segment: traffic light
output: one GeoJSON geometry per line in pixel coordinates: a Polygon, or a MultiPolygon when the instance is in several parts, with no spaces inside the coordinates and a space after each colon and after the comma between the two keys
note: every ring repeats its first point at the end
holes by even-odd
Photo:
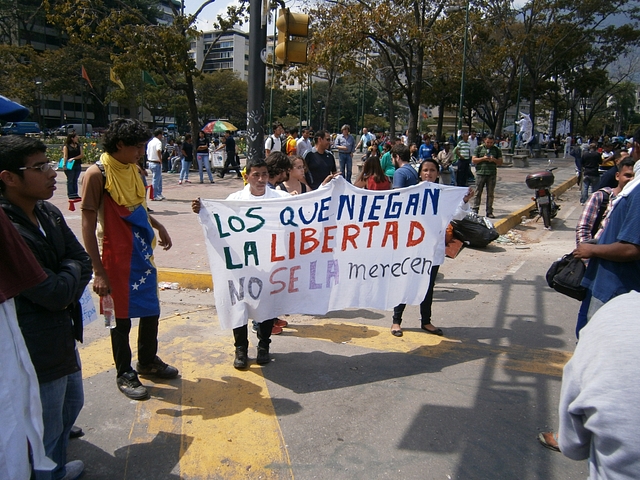
{"type": "Polygon", "coordinates": [[[280,9],[276,25],[278,32],[278,38],[274,53],[277,65],[286,65],[290,63],[303,64],[307,63],[307,41],[309,22],[309,15],[298,13],[291,13],[288,8],[280,9]]]}

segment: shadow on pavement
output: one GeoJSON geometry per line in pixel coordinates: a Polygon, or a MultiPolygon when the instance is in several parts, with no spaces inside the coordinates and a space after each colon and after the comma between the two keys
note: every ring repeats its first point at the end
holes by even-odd
{"type": "Polygon", "coordinates": [[[180,480],[180,475],[170,473],[178,464],[182,454],[186,452],[193,441],[193,437],[164,432],[159,432],[151,442],[127,445],[116,450],[113,456],[89,442],[81,440],[70,442],[68,453],[69,459],[81,457],[85,465],[85,477],[94,480],[112,480],[116,478],[126,480],[180,480]],[[136,461],[129,461],[134,457],[136,461]]]}

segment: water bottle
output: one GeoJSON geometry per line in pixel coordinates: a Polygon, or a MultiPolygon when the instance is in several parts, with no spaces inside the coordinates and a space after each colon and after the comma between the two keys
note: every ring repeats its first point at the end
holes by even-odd
{"type": "Polygon", "coordinates": [[[101,298],[104,320],[105,327],[110,329],[115,328],[116,324],[115,319],[114,302],[112,296],[108,294],[101,298]]]}

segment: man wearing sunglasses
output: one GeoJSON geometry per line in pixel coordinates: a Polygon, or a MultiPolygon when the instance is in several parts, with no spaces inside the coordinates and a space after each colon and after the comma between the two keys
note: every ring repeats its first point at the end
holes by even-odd
{"type": "Polygon", "coordinates": [[[81,461],[66,462],[66,453],[70,430],[84,403],[81,368],[75,340],[82,341],[82,316],[79,300],[91,277],[91,260],[67,225],[61,212],[46,200],[51,198],[56,188],[55,164],[50,163],[45,154],[46,146],[38,140],[17,136],[0,137],[0,205],[24,240],[45,272],[47,278],[34,286],[21,292],[15,299],[17,319],[38,378],[44,428],[45,454],[57,464],[52,472],[36,472],[35,478],[74,479],[81,475],[84,467],[81,461]]]}

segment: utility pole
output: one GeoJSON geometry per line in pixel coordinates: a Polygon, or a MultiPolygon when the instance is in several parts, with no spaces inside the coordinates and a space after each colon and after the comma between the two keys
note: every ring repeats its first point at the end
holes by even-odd
{"type": "Polygon", "coordinates": [[[264,159],[264,120],[265,116],[264,93],[266,76],[265,65],[262,59],[262,52],[266,49],[267,25],[267,19],[268,11],[262,11],[262,0],[250,0],[249,60],[248,101],[247,124],[248,141],[247,148],[247,160],[260,158],[264,159]]]}

